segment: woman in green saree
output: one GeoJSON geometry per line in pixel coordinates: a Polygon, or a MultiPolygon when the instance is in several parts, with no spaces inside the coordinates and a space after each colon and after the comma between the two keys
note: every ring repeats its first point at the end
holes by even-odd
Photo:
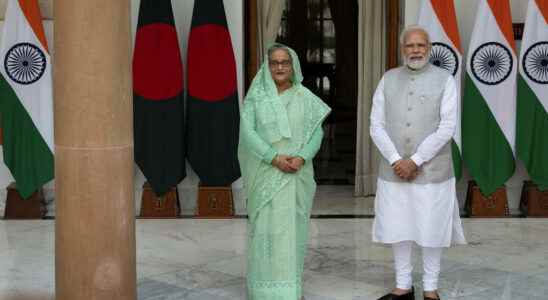
{"type": "Polygon", "coordinates": [[[328,106],[301,84],[303,79],[298,58],[295,52],[287,46],[276,44],[269,48],[267,61],[263,63],[252,83],[242,109],[240,127],[240,136],[238,154],[247,200],[248,222],[248,260],[247,275],[248,295],[250,300],[297,300],[302,298],[302,276],[308,236],[309,217],[316,188],[312,159],[319,150],[323,135],[321,124],[331,110],[328,106]]]}

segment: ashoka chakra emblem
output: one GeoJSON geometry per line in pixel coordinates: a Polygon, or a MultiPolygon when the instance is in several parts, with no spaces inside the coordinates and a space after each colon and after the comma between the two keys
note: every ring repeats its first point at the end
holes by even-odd
{"type": "Polygon", "coordinates": [[[522,60],[522,66],[524,71],[528,78],[537,83],[542,84],[548,84],[548,41],[542,41],[534,44],[526,50],[522,60]]]}
{"type": "Polygon", "coordinates": [[[6,53],[4,61],[4,67],[7,74],[12,80],[20,84],[32,84],[41,78],[45,70],[47,62],[45,55],[41,49],[34,45],[29,43],[19,43],[15,45],[6,53]]]}
{"type": "Polygon", "coordinates": [[[497,42],[488,42],[477,48],[474,52],[471,59],[471,67],[474,77],[481,82],[488,85],[496,85],[504,81],[511,74],[513,63],[513,59],[509,50],[503,45],[497,42]]]}
{"type": "Polygon", "coordinates": [[[438,42],[432,43],[432,47],[430,55],[430,63],[447,71],[455,76],[457,72],[459,67],[459,63],[458,58],[455,51],[451,47],[446,44],[438,42]]]}

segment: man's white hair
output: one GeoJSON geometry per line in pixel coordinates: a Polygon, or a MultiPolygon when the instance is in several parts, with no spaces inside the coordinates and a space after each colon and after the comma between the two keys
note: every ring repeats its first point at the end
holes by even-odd
{"type": "Polygon", "coordinates": [[[425,35],[427,42],[428,45],[432,44],[431,43],[430,37],[428,33],[424,27],[417,25],[410,25],[405,28],[401,33],[399,38],[400,42],[400,45],[404,45],[407,35],[413,32],[421,32],[425,35]]]}

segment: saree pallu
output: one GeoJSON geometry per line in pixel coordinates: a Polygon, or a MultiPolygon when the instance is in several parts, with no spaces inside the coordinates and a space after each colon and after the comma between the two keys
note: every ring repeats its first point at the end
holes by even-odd
{"type": "Polygon", "coordinates": [[[316,187],[313,177],[312,166],[308,164],[296,174],[284,174],[277,170],[264,170],[263,177],[267,173],[278,172],[277,179],[272,181],[266,180],[259,186],[267,192],[269,184],[271,191],[264,193],[267,198],[269,193],[272,199],[259,210],[254,219],[250,219],[248,229],[248,283],[249,299],[258,300],[289,300],[300,299],[302,292],[302,276],[307,245],[311,207],[316,187]]]}
{"type": "Polygon", "coordinates": [[[252,83],[241,112],[240,135],[238,154],[247,201],[248,221],[248,253],[247,280],[249,300],[298,300],[302,294],[302,275],[308,235],[309,219],[313,199],[316,188],[312,160],[320,147],[323,135],[321,124],[330,112],[330,108],[305,87],[301,85],[302,76],[296,53],[291,49],[286,47],[292,58],[293,68],[292,87],[282,93],[278,93],[268,68],[268,61],[264,62],[252,83]],[[297,173],[285,173],[271,165],[272,158],[280,154],[303,157],[305,163],[297,173]]]}

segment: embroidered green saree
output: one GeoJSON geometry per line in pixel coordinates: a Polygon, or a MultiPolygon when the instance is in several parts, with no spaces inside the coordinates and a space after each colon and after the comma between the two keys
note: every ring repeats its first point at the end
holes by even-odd
{"type": "Polygon", "coordinates": [[[293,300],[300,299],[302,292],[302,274],[308,236],[309,217],[316,186],[312,160],[320,147],[323,135],[321,124],[330,111],[328,106],[301,84],[302,78],[298,57],[292,49],[287,48],[292,58],[293,70],[292,87],[279,95],[271,76],[267,60],[262,66],[255,78],[245,99],[241,115],[239,148],[238,153],[247,200],[248,222],[248,260],[247,273],[248,295],[250,300],[293,300]],[[270,164],[276,154],[283,154],[302,157],[306,163],[297,173],[285,173],[270,164]]]}

